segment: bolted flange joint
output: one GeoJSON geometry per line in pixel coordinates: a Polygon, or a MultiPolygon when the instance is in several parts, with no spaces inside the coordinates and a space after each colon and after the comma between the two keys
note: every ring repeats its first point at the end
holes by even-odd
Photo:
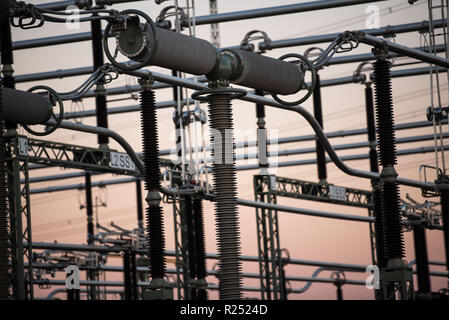
{"type": "Polygon", "coordinates": [[[149,73],[148,78],[140,78],[138,79],[138,83],[139,83],[143,91],[147,91],[152,90],[152,87],[155,81],[154,77],[150,74],[149,73]]]}
{"type": "Polygon", "coordinates": [[[392,166],[384,166],[380,174],[380,180],[382,183],[385,182],[394,182],[396,179],[398,175],[394,167],[392,166]]]}
{"type": "Polygon", "coordinates": [[[154,191],[150,191],[145,199],[148,205],[151,206],[158,206],[160,203],[162,199],[161,195],[160,195],[159,191],[158,191],[152,190],[154,191]]]}
{"type": "Polygon", "coordinates": [[[383,46],[377,47],[372,48],[372,53],[376,58],[377,59],[382,60],[386,60],[388,56],[388,50],[385,43],[383,46]]]}
{"type": "Polygon", "coordinates": [[[94,91],[97,96],[105,96],[106,94],[106,89],[104,85],[100,83],[100,84],[97,85],[94,91]]]}

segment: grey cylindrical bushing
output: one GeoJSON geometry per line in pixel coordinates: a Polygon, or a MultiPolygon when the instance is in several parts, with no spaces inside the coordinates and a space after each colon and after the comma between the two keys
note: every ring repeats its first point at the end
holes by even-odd
{"type": "Polygon", "coordinates": [[[217,62],[217,52],[214,46],[207,41],[160,28],[156,28],[157,40],[157,48],[153,57],[151,63],[158,66],[176,70],[197,75],[201,75],[208,74],[214,67],[217,62]]]}
{"type": "Polygon", "coordinates": [[[131,25],[119,35],[117,43],[120,51],[129,58],[135,61],[144,62],[149,55],[153,55],[149,63],[153,65],[196,75],[202,75],[207,74],[213,69],[217,62],[218,58],[218,53],[214,46],[207,41],[182,34],[172,31],[156,27],[153,34],[152,29],[147,25],[144,27],[136,25],[131,25]]]}
{"type": "Polygon", "coordinates": [[[52,107],[47,99],[40,94],[17,90],[3,87],[2,89],[3,111],[5,120],[9,122],[30,125],[43,124],[49,120],[51,116],[52,107]]]}
{"type": "Polygon", "coordinates": [[[299,91],[303,85],[304,77],[302,73],[295,64],[264,56],[260,54],[238,49],[233,50],[237,52],[241,59],[242,67],[242,72],[236,79],[232,79],[230,82],[272,93],[285,95],[295,93],[299,91]]]}

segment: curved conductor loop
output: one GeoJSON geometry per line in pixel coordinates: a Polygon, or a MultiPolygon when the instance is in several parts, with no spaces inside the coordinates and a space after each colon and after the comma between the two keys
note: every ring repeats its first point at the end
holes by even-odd
{"type": "Polygon", "coordinates": [[[43,132],[39,132],[32,129],[27,125],[24,124],[23,127],[28,133],[38,136],[44,136],[49,134],[55,131],[60,125],[64,117],[64,108],[62,100],[56,91],[51,88],[47,86],[42,85],[38,85],[33,87],[28,90],[29,93],[33,92],[37,90],[44,90],[48,92],[48,103],[52,106],[49,120],[53,119],[55,121],[55,125],[50,126],[47,125],[43,132]],[[56,115],[53,109],[57,102],[59,109],[59,113],[56,115]]]}
{"type": "Polygon", "coordinates": [[[303,83],[301,89],[306,89],[307,91],[306,95],[296,101],[290,102],[281,99],[278,95],[273,93],[271,94],[274,100],[284,105],[291,106],[295,106],[300,104],[307,100],[312,94],[314,90],[316,82],[316,71],[311,61],[310,61],[305,57],[299,54],[291,53],[280,57],[279,60],[284,61],[289,58],[294,58],[299,59],[299,67],[298,65],[299,70],[303,75],[303,83]],[[305,75],[308,70],[311,74],[311,83],[307,84],[305,80],[305,75]]]}
{"type": "Polygon", "coordinates": [[[104,50],[107,57],[112,64],[118,68],[125,71],[132,71],[137,70],[149,64],[155,53],[157,45],[156,25],[148,15],[141,11],[133,9],[128,9],[119,13],[123,20],[113,20],[108,23],[104,30],[103,43],[104,50]],[[142,61],[130,64],[118,62],[116,59],[119,51],[126,56],[130,58],[143,56],[142,61]],[[111,30],[116,38],[117,46],[113,56],[111,53],[109,46],[108,40],[111,30]],[[146,54],[142,54],[147,46],[148,41],[152,41],[153,50],[151,50],[146,54]],[[122,37],[127,39],[127,48],[118,45],[122,43],[122,37]],[[148,28],[151,28],[151,33],[152,39],[148,39],[147,34],[148,28]],[[139,15],[147,22],[143,24],[140,23],[139,15]],[[130,49],[129,53],[126,49],[130,49]]]}

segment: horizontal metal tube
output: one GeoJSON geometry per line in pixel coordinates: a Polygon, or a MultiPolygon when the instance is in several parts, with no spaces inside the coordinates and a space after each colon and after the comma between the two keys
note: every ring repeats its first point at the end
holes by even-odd
{"type": "MultiPolygon", "coordinates": [[[[85,9],[83,8],[89,7],[93,4],[93,0],[67,0],[63,1],[58,1],[49,3],[39,4],[35,6],[38,8],[56,11],[61,11],[65,10],[68,6],[73,5],[80,7],[80,9],[85,9]]],[[[109,5],[134,2],[144,1],[146,0],[96,0],[96,5],[109,5]]]]}
{"type": "MultiPolygon", "coordinates": [[[[29,178],[29,183],[34,183],[58,180],[81,177],[85,176],[85,172],[72,172],[72,173],[43,176],[29,178]]],[[[268,153],[268,156],[285,156],[312,153],[316,152],[315,146],[308,148],[296,149],[279,151],[276,153],[268,153]]],[[[433,136],[431,133],[430,135],[416,136],[401,138],[399,138],[395,141],[399,144],[404,143],[409,143],[422,141],[433,140],[433,136]]],[[[361,142],[359,143],[345,144],[335,145],[333,150],[343,150],[359,148],[364,147],[369,147],[369,142],[361,142]]],[[[249,159],[256,159],[258,154],[236,154],[236,160],[249,159]]],[[[165,154],[170,154],[171,150],[164,150],[164,152],[160,152],[160,155],[165,154]]],[[[449,133],[444,133],[443,136],[445,138],[449,137],[449,133]]],[[[95,175],[106,174],[102,173],[93,172],[90,174],[97,174],[95,175]]],[[[428,152],[432,149],[424,149],[428,152]]],[[[360,158],[356,155],[353,156],[358,159],[360,158]]],[[[21,178],[21,183],[25,182],[21,178]]],[[[411,149],[412,151],[416,151],[416,149],[411,149]]],[[[332,160],[328,159],[326,160],[330,162],[332,160]]],[[[422,151],[422,149],[420,148],[417,150],[422,151]]],[[[101,182],[97,185],[100,186],[101,182]]],[[[204,161],[201,158],[200,161],[204,161]]]]}
{"type": "MultiPolygon", "coordinates": [[[[345,55],[347,56],[334,57],[329,60],[330,61],[325,64],[328,65],[334,65],[350,63],[359,62],[363,62],[367,61],[374,60],[376,59],[374,55],[371,53],[365,53],[367,54],[345,55]]],[[[438,52],[445,52],[445,46],[440,44],[435,46],[435,51],[438,52]]],[[[388,54],[388,58],[403,57],[403,55],[395,53],[389,52],[388,54]]],[[[412,49],[421,50],[421,48],[419,47],[415,47],[412,49]]],[[[429,50],[425,50],[425,52],[429,52],[429,50]]]]}
{"type": "Polygon", "coordinates": [[[411,48],[409,48],[399,44],[367,34],[360,37],[360,41],[366,44],[376,47],[384,47],[389,50],[393,52],[417,59],[421,61],[426,62],[437,65],[442,67],[449,68],[449,60],[432,54],[411,48]]]}
{"type": "MultiPolygon", "coordinates": [[[[311,126],[324,148],[335,165],[342,171],[349,175],[369,179],[380,180],[380,175],[378,173],[355,169],[349,167],[343,163],[333,149],[329,141],[323,131],[321,127],[312,114],[310,114],[303,106],[285,106],[271,99],[248,93],[249,94],[239,99],[272,107],[295,112],[301,115],[311,126]]],[[[186,79],[183,79],[164,74],[154,72],[150,73],[147,69],[133,72],[135,76],[146,78],[153,76],[156,80],[196,90],[203,90],[207,85],[186,79]]],[[[396,180],[399,184],[404,184],[420,188],[435,190],[437,186],[433,183],[426,183],[409,179],[403,179],[398,177],[396,180]]]]}
{"type": "Polygon", "coordinates": [[[89,2],[85,0],[82,1],[76,0],[67,0],[63,1],[59,1],[41,4],[36,5],[37,8],[56,11],[61,11],[65,10],[68,6],[77,6],[81,4],[86,4],[89,2]]]}
{"type": "MultiPolygon", "coordinates": [[[[278,140],[268,140],[267,143],[270,144],[277,143],[282,144],[295,142],[312,141],[316,139],[316,135],[305,135],[303,136],[297,136],[282,138],[278,140]]],[[[342,130],[326,133],[326,135],[329,139],[332,138],[344,137],[361,135],[367,133],[366,129],[355,129],[351,130],[342,130]]],[[[419,128],[432,126],[432,123],[428,121],[421,121],[417,122],[413,122],[398,124],[395,126],[395,130],[403,130],[419,128]]],[[[237,142],[236,145],[237,148],[256,146],[256,141],[252,141],[248,142],[237,142]]],[[[40,164],[30,164],[29,169],[32,170],[46,168],[47,166],[40,164]]],[[[162,150],[159,155],[169,155],[172,150],[162,150]]],[[[353,160],[366,159],[357,157],[356,159],[344,158],[347,160],[353,160]]],[[[441,124],[447,124],[447,120],[443,120],[441,124]]],[[[256,169],[259,167],[255,164],[254,169],[256,169]]],[[[316,163],[314,162],[310,162],[308,163],[303,163],[305,164],[316,163]]],[[[240,168],[241,171],[246,169],[240,168]]],[[[211,150],[208,147],[207,150],[211,150]]],[[[239,167],[236,168],[239,170],[239,167]]],[[[301,165],[302,163],[298,163],[301,165]]]]}
{"type": "MultiPolygon", "coordinates": [[[[296,142],[313,141],[316,139],[316,136],[312,134],[313,135],[294,136],[276,139],[267,139],[267,145],[276,144],[283,144],[296,142]]],[[[329,139],[336,138],[354,136],[367,134],[367,128],[362,129],[344,130],[335,131],[326,133],[326,135],[329,139]]],[[[417,122],[413,122],[398,124],[394,127],[396,131],[426,127],[429,127],[433,125],[432,122],[426,121],[421,121],[417,122]]],[[[244,148],[257,146],[257,141],[236,141],[236,148],[244,148]]],[[[171,154],[172,150],[168,149],[163,149],[165,150],[161,150],[159,154],[162,156],[171,154]]],[[[447,120],[443,120],[441,124],[447,124],[447,120]]],[[[211,146],[207,146],[205,150],[211,150],[211,146]]],[[[333,147],[337,149],[337,146],[333,147]]],[[[202,151],[202,148],[199,150],[202,151]]]]}
{"type": "Polygon", "coordinates": [[[28,74],[18,75],[15,78],[17,83],[26,82],[45,80],[52,79],[69,77],[73,76],[77,76],[90,74],[94,72],[93,67],[79,67],[81,68],[76,68],[60,70],[51,71],[28,74]]]}
{"type": "MultiPolygon", "coordinates": [[[[294,13],[307,12],[319,10],[335,8],[360,4],[364,4],[374,2],[380,2],[386,0],[334,0],[332,1],[323,0],[319,1],[314,1],[296,4],[273,7],[249,10],[234,12],[230,12],[204,16],[199,16],[195,18],[195,24],[200,25],[218,23],[250,19],[257,18],[294,13]]],[[[188,21],[182,21],[183,26],[188,26],[188,21]]],[[[193,23],[193,19],[191,19],[190,23],[193,23]]]]}
{"type": "MultiPolygon", "coordinates": [[[[140,105],[131,105],[133,106],[111,107],[107,108],[107,114],[109,115],[126,113],[140,111],[141,107],[140,105]]],[[[96,110],[94,109],[87,110],[78,112],[68,112],[64,113],[64,119],[76,119],[81,118],[92,117],[96,116],[96,110]]],[[[157,109],[161,109],[173,107],[177,104],[174,100],[167,101],[156,103],[155,105],[157,109]]],[[[181,99],[181,105],[192,105],[196,102],[192,99],[181,99]]]]}
{"type": "MultiPolygon", "coordinates": [[[[54,186],[41,188],[37,188],[30,190],[30,194],[36,194],[47,193],[71,190],[84,189],[84,183],[80,183],[78,184],[74,184],[63,186],[54,186]]],[[[135,181],[138,177],[115,179],[103,181],[93,182],[91,186],[105,186],[115,184],[129,183],[135,181]]],[[[284,167],[306,165],[315,164],[317,159],[306,159],[308,160],[303,160],[280,162],[275,165],[278,167],[284,167]]],[[[407,155],[433,152],[435,147],[420,147],[416,148],[402,150],[398,150],[398,155],[407,155]]],[[[349,155],[340,157],[341,160],[346,161],[360,160],[369,158],[369,154],[359,154],[355,155],[349,155]]],[[[236,167],[237,171],[255,170],[260,168],[258,164],[252,165],[241,165],[236,167]]],[[[412,187],[417,182],[413,180],[401,179],[405,182],[404,184],[412,183],[412,187]]],[[[72,177],[79,177],[83,176],[83,173],[74,173],[72,177]]],[[[37,182],[47,181],[42,176],[37,182]]],[[[331,158],[326,158],[326,162],[332,162],[331,158]]],[[[449,150],[449,145],[444,147],[444,150],[449,150]]]]}
{"type": "MultiPolygon", "coordinates": [[[[277,163],[273,166],[269,164],[270,167],[285,167],[307,165],[316,164],[317,160],[315,159],[309,159],[305,160],[297,160],[281,162],[277,163]]],[[[411,155],[416,154],[429,153],[434,152],[434,147],[421,147],[409,149],[398,150],[398,155],[411,155]]],[[[369,154],[358,154],[354,155],[341,156],[339,160],[346,161],[351,161],[367,159],[369,158],[369,154]]],[[[253,165],[245,165],[237,166],[236,169],[238,171],[253,170],[260,169],[258,164],[253,165]]],[[[402,178],[397,178],[401,184],[417,187],[415,180],[410,180],[402,178]]],[[[423,184],[425,188],[433,188],[433,184],[423,184]]],[[[326,158],[326,162],[333,162],[331,158],[326,158]]],[[[449,146],[444,146],[443,150],[449,150],[449,146]]],[[[441,150],[441,147],[438,147],[438,150],[441,150]]]]}
{"type": "MultiPolygon", "coordinates": [[[[317,152],[315,147],[311,147],[309,148],[302,148],[296,149],[282,150],[274,152],[268,152],[267,157],[277,156],[285,156],[305,154],[317,152]]],[[[397,144],[418,142],[425,141],[434,140],[434,134],[427,134],[429,135],[414,136],[395,139],[397,144]]],[[[346,150],[362,148],[371,146],[369,142],[360,142],[356,143],[333,145],[334,150],[346,150]]],[[[258,153],[254,153],[252,154],[236,154],[236,160],[258,159],[258,153]]],[[[449,138],[449,133],[443,133],[443,138],[449,138]]]]}
{"type": "MultiPolygon", "coordinates": [[[[322,278],[306,276],[286,276],[285,279],[290,281],[301,282],[309,282],[330,283],[334,283],[336,280],[329,278],[322,278]]],[[[95,270],[111,272],[123,272],[123,266],[100,265],[98,266],[80,266],[79,269],[82,270],[95,270]]],[[[61,270],[65,269],[66,265],[61,264],[37,263],[33,263],[33,269],[56,270],[61,270]]],[[[242,277],[247,278],[259,279],[261,276],[257,273],[242,272],[242,277]]],[[[347,279],[344,283],[348,284],[361,285],[365,285],[365,281],[355,280],[351,280],[347,279]]],[[[218,276],[218,271],[214,270],[207,270],[207,275],[212,276],[218,276]]],[[[148,272],[148,267],[137,267],[137,272],[148,272]]],[[[176,274],[176,269],[172,268],[168,268],[167,271],[168,274],[176,274]]],[[[25,267],[29,266],[26,262],[25,267]]],[[[330,267],[326,270],[332,270],[330,267]]]]}
{"type": "MultiPolygon", "coordinates": [[[[54,243],[40,242],[33,242],[32,245],[33,250],[50,250],[73,251],[100,252],[104,253],[111,252],[121,252],[127,248],[100,246],[93,246],[81,244],[54,243]]],[[[286,263],[294,265],[316,266],[336,269],[349,270],[356,272],[365,272],[366,266],[364,265],[319,261],[315,260],[295,259],[284,259],[286,263]]],[[[259,262],[259,256],[241,255],[240,260],[248,262],[259,262]]],[[[206,258],[217,260],[219,255],[215,253],[206,253],[206,258]]],[[[166,252],[167,256],[175,256],[175,250],[167,250],[166,252]]],[[[136,252],[140,254],[146,254],[146,250],[137,250],[136,252]]],[[[26,241],[23,245],[27,245],[26,241]]]]}
{"type": "MultiPolygon", "coordinates": [[[[314,117],[302,106],[286,106],[278,103],[274,100],[248,93],[248,94],[240,99],[252,102],[257,102],[265,105],[298,113],[309,122],[323,146],[336,166],[342,171],[349,175],[378,180],[380,177],[379,173],[372,172],[350,168],[340,160],[320,126],[314,117]]],[[[130,71],[131,75],[147,79],[154,77],[155,80],[196,90],[201,90],[207,88],[206,84],[199,83],[188,79],[184,79],[164,74],[153,72],[146,70],[130,71]]],[[[108,135],[112,135],[124,148],[134,161],[140,172],[143,172],[143,166],[140,160],[126,141],[118,134],[108,129],[76,124],[67,121],[63,121],[61,127],[69,129],[94,133],[100,133],[103,131],[108,135]]],[[[426,183],[409,179],[403,179],[398,177],[396,180],[398,183],[416,187],[435,190],[436,185],[432,183],[426,183]]],[[[49,122],[49,124],[54,124],[54,122],[49,122]]]]}
{"type": "Polygon", "coordinates": [[[299,214],[304,215],[319,217],[336,219],[343,220],[357,221],[362,222],[374,222],[376,218],[372,217],[367,217],[355,215],[335,213],[331,212],[327,212],[316,210],[299,208],[288,206],[267,203],[250,200],[242,199],[237,199],[237,202],[239,205],[266,209],[299,214]]]}
{"type": "MultiPolygon", "coordinates": [[[[32,246],[33,250],[51,250],[95,252],[106,253],[121,252],[127,248],[100,246],[94,246],[78,244],[55,243],[33,242],[32,246]]],[[[365,265],[342,263],[329,262],[313,260],[295,259],[283,259],[285,264],[320,267],[330,270],[342,270],[350,272],[357,272],[364,273],[367,266],[365,265]]],[[[248,262],[259,262],[259,257],[255,256],[242,255],[240,260],[248,262]]],[[[295,281],[309,281],[313,277],[303,277],[287,276],[287,279],[295,281]]],[[[105,266],[104,271],[120,271],[118,266],[105,266]]],[[[436,276],[447,277],[447,273],[434,271],[429,274],[436,276]]],[[[211,259],[218,259],[218,255],[215,253],[206,253],[206,258],[211,259]]],[[[429,264],[434,265],[444,265],[444,262],[436,261],[429,261],[429,264]]],[[[175,256],[175,252],[172,250],[167,250],[167,256],[175,256]]],[[[255,277],[256,274],[245,273],[247,277],[255,277]]],[[[138,250],[137,253],[146,254],[146,250],[138,250]]],[[[174,272],[174,269],[168,269],[169,274],[170,273],[174,272]]],[[[207,271],[213,276],[215,271],[207,271]]],[[[89,267],[84,267],[80,269],[86,269],[89,267]]],[[[51,265],[53,269],[56,265],[51,265]]]]}
{"type": "MultiPolygon", "coordinates": [[[[74,172],[63,174],[47,175],[45,176],[33,177],[29,179],[29,183],[34,183],[50,181],[61,180],[69,179],[70,178],[85,177],[86,173],[83,171],[79,171],[81,172],[74,172]]],[[[104,173],[94,172],[90,172],[91,175],[97,175],[102,174],[104,173]]],[[[21,183],[23,183],[26,181],[23,179],[21,179],[21,183]]]]}
{"type": "MultiPolygon", "coordinates": [[[[67,289],[65,288],[59,288],[53,290],[48,294],[46,298],[43,299],[39,298],[34,298],[34,300],[53,300],[53,299],[58,293],[62,293],[66,294],[67,293],[67,289]]],[[[111,294],[118,294],[123,295],[124,293],[124,291],[123,290],[109,289],[107,290],[102,290],[102,293],[111,294]]],[[[79,292],[86,293],[90,292],[92,290],[88,289],[79,289],[79,292]]]]}
{"type": "MultiPolygon", "coordinates": [[[[62,191],[75,190],[81,190],[85,188],[85,184],[83,183],[79,183],[81,184],[74,184],[62,186],[53,186],[41,188],[38,188],[30,190],[30,194],[34,194],[49,193],[62,191]]],[[[121,184],[133,182],[137,180],[137,178],[131,177],[133,178],[127,178],[115,179],[104,181],[91,182],[92,187],[100,187],[110,185],[121,184]]]]}
{"type": "MultiPolygon", "coordinates": [[[[92,67],[81,67],[79,68],[75,68],[27,74],[17,75],[15,78],[17,83],[32,81],[44,80],[91,74],[93,71],[92,67]]],[[[347,55],[349,56],[336,57],[332,58],[327,64],[329,65],[336,64],[350,63],[373,60],[375,59],[374,55],[369,53],[370,54],[347,55]]],[[[348,83],[352,83],[355,79],[351,76],[347,77],[325,80],[321,81],[321,86],[328,86],[348,83]]],[[[107,94],[109,95],[126,93],[132,91],[139,91],[140,85],[134,86],[125,86],[108,89],[107,94]]],[[[171,87],[168,84],[156,83],[152,86],[156,89],[171,87]]],[[[442,52],[445,50],[443,45],[439,45],[435,48],[437,52],[442,52]]],[[[90,91],[83,97],[94,97],[96,92],[90,91]]],[[[207,78],[203,76],[197,78],[197,81],[202,82],[206,82],[207,78]]],[[[418,70],[424,72],[426,68],[421,68],[417,69],[409,69],[412,70],[418,70]]],[[[399,71],[393,71],[392,75],[394,78],[394,73],[399,71]]],[[[413,49],[420,51],[418,47],[413,49]]],[[[421,75],[426,73],[417,73],[421,75]]]]}
{"type": "Polygon", "coordinates": [[[13,50],[31,49],[32,48],[44,47],[53,45],[57,45],[78,42],[91,40],[91,32],[82,32],[84,33],[71,34],[56,36],[26,40],[17,41],[13,42],[13,50]]]}
{"type": "MultiPolygon", "coordinates": [[[[233,12],[204,16],[199,16],[195,18],[195,24],[197,25],[220,22],[270,16],[297,12],[301,12],[332,8],[364,3],[371,2],[386,1],[384,0],[338,0],[336,1],[316,1],[305,3],[267,8],[243,11],[239,12],[233,12]]],[[[28,40],[13,42],[13,49],[16,50],[40,47],[45,46],[91,40],[91,33],[89,32],[83,33],[28,40]]],[[[51,7],[64,10],[67,5],[71,4],[76,1],[62,1],[60,6],[58,3],[44,4],[40,6],[47,6],[47,10],[51,7]],[[64,6],[65,2],[68,4],[64,6]]],[[[116,2],[129,2],[124,0],[113,0],[116,2]]],[[[183,24],[188,25],[188,21],[184,21],[183,24]]]]}
{"type": "MultiPolygon", "coordinates": [[[[269,50],[279,48],[308,45],[328,42],[332,42],[340,33],[333,33],[329,34],[310,36],[291,39],[271,41],[267,43],[261,42],[258,46],[260,50],[269,50]]],[[[396,34],[412,32],[417,31],[428,31],[429,27],[429,21],[421,21],[423,22],[402,24],[400,25],[388,26],[376,29],[365,29],[360,31],[370,35],[379,36],[391,34],[396,34]]],[[[445,21],[441,19],[434,21],[435,28],[440,28],[445,25],[445,21]]]]}
{"type": "MultiPolygon", "coordinates": [[[[89,280],[80,280],[80,286],[101,286],[120,287],[125,285],[124,282],[119,281],[115,281],[89,280]]],[[[37,279],[32,282],[36,285],[55,285],[66,286],[66,280],[48,279],[42,280],[44,279],[37,279]]],[[[241,291],[259,292],[261,291],[260,287],[241,286],[241,291]]],[[[138,281],[137,286],[142,287],[151,287],[151,282],[138,281]]],[[[363,285],[366,283],[362,281],[351,280],[345,284],[352,284],[363,285]],[[362,282],[364,283],[358,283],[362,282]]],[[[215,284],[208,283],[208,290],[217,290],[220,288],[215,284]]],[[[303,293],[298,290],[292,289],[288,293],[303,293]]],[[[329,279],[332,284],[336,281],[332,279],[329,279]]],[[[324,280],[320,282],[329,282],[324,280]]]]}

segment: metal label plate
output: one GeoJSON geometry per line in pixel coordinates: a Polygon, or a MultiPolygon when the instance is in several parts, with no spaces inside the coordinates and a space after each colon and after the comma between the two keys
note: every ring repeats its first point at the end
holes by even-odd
{"type": "Polygon", "coordinates": [[[110,152],[110,165],[112,168],[116,168],[126,170],[135,170],[135,165],[130,156],[127,154],[115,152],[110,152]]]}

